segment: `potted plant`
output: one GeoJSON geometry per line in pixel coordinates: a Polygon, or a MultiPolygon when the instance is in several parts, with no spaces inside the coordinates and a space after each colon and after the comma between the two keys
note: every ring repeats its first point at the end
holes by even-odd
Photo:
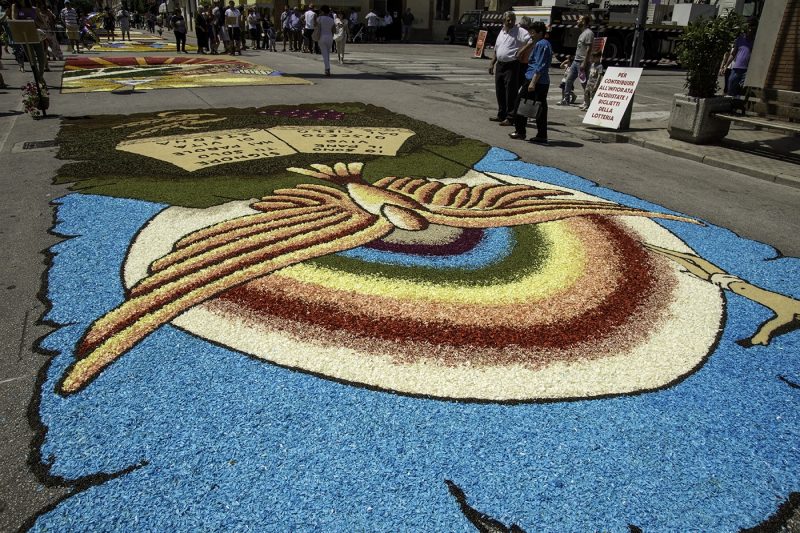
{"type": "Polygon", "coordinates": [[[718,74],[722,60],[736,37],[744,27],[743,18],[735,12],[731,12],[726,15],[711,19],[704,18],[690,24],[684,32],[680,40],[678,57],[682,67],[686,69],[686,94],[676,94],[674,99],[668,127],[669,137],[697,144],[704,144],[717,141],[725,137],[729,130],[730,122],[716,118],[711,114],[730,111],[732,104],[730,97],[716,96],[718,88],[718,74]]]}

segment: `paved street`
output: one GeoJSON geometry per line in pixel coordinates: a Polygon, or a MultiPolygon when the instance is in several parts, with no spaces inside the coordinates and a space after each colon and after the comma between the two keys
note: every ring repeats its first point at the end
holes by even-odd
{"type": "MultiPolygon", "coordinates": [[[[462,100],[465,106],[482,110],[491,109],[496,104],[493,76],[488,74],[489,59],[470,58],[473,49],[458,45],[353,45],[354,52],[348,55],[348,65],[361,71],[447,93],[462,100]]],[[[676,69],[653,69],[645,71],[638,88],[636,110],[632,116],[632,128],[648,127],[665,122],[669,114],[673,94],[682,90],[684,79],[683,72],[676,69]]],[[[547,98],[551,105],[552,120],[571,126],[580,124],[583,116],[576,105],[564,108],[556,105],[560,99],[558,85],[563,73],[554,67],[549,74],[554,83],[547,98]]],[[[491,58],[491,49],[488,53],[491,58]]]]}
{"type": "MultiPolygon", "coordinates": [[[[70,192],[66,184],[54,185],[53,180],[64,161],[56,158],[57,148],[25,149],[24,142],[55,140],[62,118],[98,115],[118,115],[179,110],[215,110],[293,104],[358,102],[373,105],[519,155],[521,160],[541,166],[544,175],[553,167],[640,200],[644,203],[700,219],[735,243],[734,235],[773,247],[779,251],[753,245],[766,255],[800,257],[800,189],[777,184],[633,145],[603,142],[602,136],[582,126],[578,107],[557,107],[559,71],[551,70],[550,115],[551,145],[544,147],[508,139],[509,130],[488,121],[495,107],[493,78],[487,72],[489,61],[469,57],[472,50],[462,45],[348,45],[345,66],[334,65],[332,78],[323,77],[321,59],[304,54],[245,52],[244,59],[314,82],[310,85],[222,88],[216,87],[109,93],[59,94],[61,62],[45,77],[52,89],[50,117],[35,122],[21,112],[18,88],[31,74],[18,72],[12,60],[3,56],[5,82],[13,88],[0,91],[0,179],[2,183],[0,247],[4,252],[0,267],[0,354],[0,415],[3,427],[0,448],[0,532],[32,525],[35,517],[67,496],[109,480],[88,476],[69,482],[47,474],[47,465],[56,458],[37,455],[46,435],[40,433],[38,387],[45,382],[49,355],[37,347],[39,339],[53,331],[52,322],[43,318],[51,303],[43,291],[52,252],[46,251],[63,239],[50,234],[54,221],[53,200],[70,192]]],[[[675,69],[645,70],[636,97],[631,127],[642,132],[664,129],[669,112],[672,94],[682,91],[683,73],[675,69]]],[[[798,487],[776,484],[773,510],[798,487]]],[[[780,283],[796,291],[797,280],[787,273],[780,283]]],[[[735,258],[740,251],[730,248],[725,257],[735,258]]],[[[83,290],[91,294],[91,280],[86,280],[83,290]]],[[[796,449],[797,441],[783,443],[796,449]]],[[[782,338],[796,338],[797,331],[782,338]]]]}

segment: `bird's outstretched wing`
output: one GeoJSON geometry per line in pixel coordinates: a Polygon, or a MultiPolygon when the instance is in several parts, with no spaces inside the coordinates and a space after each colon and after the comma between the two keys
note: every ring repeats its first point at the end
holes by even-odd
{"type": "Polygon", "coordinates": [[[196,305],[232,288],[301,261],[356,247],[385,236],[394,228],[390,222],[366,212],[353,202],[347,194],[331,187],[305,184],[291,189],[278,190],[250,206],[264,212],[241,217],[199,230],[181,239],[174,247],[173,251],[152,264],[149,275],[132,288],[125,302],[93,323],[77,346],[76,354],[80,359],[68,369],[60,385],[60,393],[69,394],[82,389],[107,366],[159,327],[196,305]]]}
{"type": "Polygon", "coordinates": [[[638,216],[668,219],[701,224],[696,220],[669,214],[647,211],[607,202],[562,198],[549,198],[553,196],[570,196],[570,192],[554,189],[541,189],[530,186],[487,183],[470,186],[460,183],[446,183],[419,178],[386,177],[376,182],[374,186],[402,194],[419,202],[429,212],[421,214],[431,223],[464,228],[481,228],[535,224],[579,216],[591,215],[638,216]]]}

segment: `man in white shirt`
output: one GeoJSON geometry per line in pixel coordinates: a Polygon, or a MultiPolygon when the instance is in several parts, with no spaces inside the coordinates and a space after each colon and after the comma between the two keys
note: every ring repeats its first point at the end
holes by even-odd
{"type": "Polygon", "coordinates": [[[166,26],[171,30],[170,23],[168,15],[167,17],[168,9],[167,2],[165,1],[160,4],[158,8],[159,18],[161,22],[159,25],[162,27],[166,26]]]}
{"type": "Polygon", "coordinates": [[[381,27],[382,39],[384,42],[388,41],[391,36],[391,28],[394,21],[392,15],[387,11],[383,18],[381,27]]]}
{"type": "Polygon", "coordinates": [[[365,18],[367,26],[369,40],[372,42],[376,41],[377,32],[381,22],[381,19],[371,10],[366,16],[365,18]]]}
{"type": "Polygon", "coordinates": [[[232,51],[231,55],[235,56],[237,52],[241,57],[241,13],[235,6],[234,0],[230,0],[228,9],[225,12],[225,22],[229,36],[232,42],[232,51]]]}
{"type": "Polygon", "coordinates": [[[493,59],[489,68],[489,73],[495,75],[495,86],[498,109],[496,116],[489,118],[503,126],[513,126],[514,106],[520,85],[521,69],[522,64],[518,58],[530,48],[532,44],[530,35],[528,31],[516,25],[516,14],[512,11],[506,11],[503,16],[504,23],[495,43],[493,59]]]}
{"type": "MultiPolygon", "coordinates": [[[[568,105],[575,102],[576,98],[574,91],[574,82],[579,76],[581,70],[587,72],[590,62],[591,50],[594,38],[594,32],[590,29],[591,17],[588,15],[584,15],[579,19],[578,28],[582,31],[578,38],[576,47],[576,51],[573,62],[570,66],[565,83],[564,98],[558,105],[568,105]]],[[[585,89],[585,82],[582,83],[585,89]]]]}
{"type": "Polygon", "coordinates": [[[304,14],[304,48],[303,52],[308,53],[312,53],[314,50],[314,44],[312,37],[316,20],[316,15],[313,4],[309,4],[307,11],[304,14]]]}

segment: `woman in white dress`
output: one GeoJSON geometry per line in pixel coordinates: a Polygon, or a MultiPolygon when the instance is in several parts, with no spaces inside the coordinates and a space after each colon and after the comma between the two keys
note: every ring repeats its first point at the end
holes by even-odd
{"type": "Polygon", "coordinates": [[[334,40],[338,57],[339,64],[343,64],[344,60],[345,46],[349,33],[348,22],[345,16],[344,11],[337,17],[335,17],[334,40]]]}
{"type": "Polygon", "coordinates": [[[334,21],[330,14],[330,9],[327,5],[323,5],[320,9],[320,15],[316,17],[315,25],[319,33],[319,38],[318,43],[322,54],[325,70],[325,76],[330,76],[330,55],[333,43],[334,27],[334,21]]]}

